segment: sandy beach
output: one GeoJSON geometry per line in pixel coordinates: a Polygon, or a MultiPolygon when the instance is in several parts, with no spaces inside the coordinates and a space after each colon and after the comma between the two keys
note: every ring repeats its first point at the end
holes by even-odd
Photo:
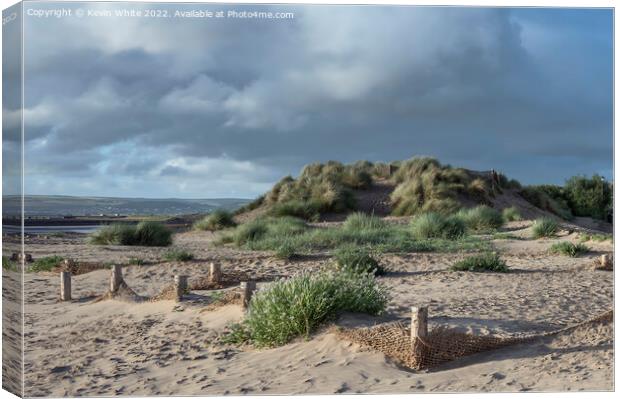
{"type": "MultiPolygon", "coordinates": [[[[219,340],[229,324],[243,319],[242,307],[234,304],[211,309],[209,305],[218,297],[213,291],[194,291],[180,303],[170,300],[141,303],[96,299],[107,291],[110,270],[104,269],[73,276],[73,301],[60,303],[58,273],[45,272],[25,274],[25,372],[27,396],[288,394],[317,393],[372,393],[612,390],[613,386],[613,326],[610,322],[588,326],[532,342],[469,356],[426,371],[408,370],[383,354],[339,338],[334,330],[335,326],[362,326],[410,318],[410,306],[429,306],[429,327],[446,326],[479,335],[514,336],[545,333],[582,322],[613,308],[613,272],[592,269],[599,255],[614,250],[611,241],[587,243],[592,252],[577,258],[548,254],[549,245],[560,240],[578,241],[578,225],[572,233],[565,229],[554,239],[528,240],[531,221],[511,222],[504,227],[514,238],[491,240],[511,269],[510,273],[449,272],[448,267],[465,255],[456,253],[418,253],[382,255],[380,261],[389,272],[377,279],[389,289],[390,297],[387,313],[379,318],[345,313],[306,340],[300,339],[281,347],[266,349],[225,345],[219,340]]],[[[290,276],[303,269],[317,270],[330,259],[321,254],[292,261],[277,260],[268,252],[255,252],[213,245],[214,233],[188,232],[175,235],[173,247],[191,251],[196,259],[186,262],[161,262],[162,248],[107,246],[90,246],[81,235],[32,239],[27,245],[34,258],[63,253],[78,261],[94,261],[126,264],[130,258],[141,258],[151,263],[123,267],[124,280],[136,293],[152,297],[172,282],[174,274],[188,275],[190,282],[207,275],[210,262],[219,263],[224,274],[233,272],[258,281],[259,289],[275,279],[290,276]]],[[[5,284],[15,277],[5,271],[3,277],[5,284]]]]}

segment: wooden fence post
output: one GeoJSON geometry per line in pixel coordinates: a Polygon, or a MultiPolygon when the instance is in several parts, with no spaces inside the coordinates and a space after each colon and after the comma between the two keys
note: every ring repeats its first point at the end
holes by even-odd
{"type": "Polygon", "coordinates": [[[121,265],[113,265],[111,270],[110,281],[110,291],[112,292],[116,292],[119,288],[123,280],[122,272],[122,268],[121,265]]]}
{"type": "Polygon", "coordinates": [[[210,262],[210,271],[209,278],[211,282],[216,283],[220,283],[222,275],[220,265],[212,262],[211,264],[210,262]]]}
{"type": "Polygon", "coordinates": [[[601,266],[605,267],[606,266],[607,266],[609,262],[609,258],[607,254],[603,254],[602,256],[601,254],[600,260],[601,266]]]}
{"type": "Polygon", "coordinates": [[[412,307],[411,309],[412,313],[411,318],[411,341],[414,342],[418,338],[423,338],[427,337],[428,333],[428,311],[427,307],[412,307]]]}
{"type": "Polygon", "coordinates": [[[251,300],[253,294],[256,289],[256,282],[252,281],[248,281],[246,282],[241,282],[240,286],[242,290],[243,308],[247,309],[251,300]]]}
{"type": "Polygon", "coordinates": [[[184,275],[176,275],[175,274],[174,279],[176,298],[177,302],[182,300],[182,296],[188,291],[188,276],[184,275]]]}
{"type": "Polygon", "coordinates": [[[67,271],[61,271],[60,274],[60,299],[63,301],[71,301],[71,273],[67,271]]]}

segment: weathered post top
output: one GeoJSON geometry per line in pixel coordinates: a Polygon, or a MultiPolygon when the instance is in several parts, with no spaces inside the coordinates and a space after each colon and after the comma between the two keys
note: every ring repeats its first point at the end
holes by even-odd
{"type": "Polygon", "coordinates": [[[123,280],[122,272],[122,268],[121,265],[116,264],[112,266],[110,278],[110,291],[112,292],[116,292],[119,288],[123,280]]]}
{"type": "Polygon", "coordinates": [[[175,275],[174,278],[174,282],[176,298],[176,301],[181,301],[184,294],[187,293],[188,289],[188,276],[184,275],[175,275]]]}
{"type": "Polygon", "coordinates": [[[211,282],[215,283],[219,283],[221,280],[222,274],[220,265],[212,262],[211,264],[210,262],[209,278],[211,282]]]}
{"type": "Polygon", "coordinates": [[[60,274],[60,297],[61,301],[71,301],[71,273],[67,271],[61,271],[60,274]]]}
{"type": "Polygon", "coordinates": [[[242,300],[243,300],[242,304],[244,309],[247,309],[251,300],[253,294],[256,289],[256,282],[252,281],[248,281],[244,282],[241,282],[240,285],[242,292],[242,300]]]}
{"type": "Polygon", "coordinates": [[[411,340],[413,341],[417,338],[423,338],[427,337],[428,333],[428,307],[412,307],[411,309],[412,313],[411,318],[411,340]]]}

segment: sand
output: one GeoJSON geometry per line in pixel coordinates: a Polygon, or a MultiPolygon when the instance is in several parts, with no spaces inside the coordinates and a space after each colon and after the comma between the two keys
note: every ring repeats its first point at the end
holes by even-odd
{"type": "MultiPolygon", "coordinates": [[[[243,319],[243,309],[233,304],[205,312],[206,306],[213,301],[213,292],[197,291],[180,304],[173,301],[134,303],[116,300],[94,301],[107,290],[109,270],[99,270],[73,277],[73,302],[58,302],[59,279],[56,273],[29,273],[25,275],[25,367],[27,396],[136,395],[178,395],[360,393],[613,390],[613,327],[611,323],[589,326],[529,343],[466,357],[428,371],[416,372],[404,368],[379,353],[339,339],[328,325],[306,340],[301,339],[279,348],[263,349],[222,345],[218,339],[230,323],[243,319]]],[[[364,324],[409,318],[410,306],[428,305],[430,327],[443,325],[478,334],[520,335],[548,332],[578,323],[613,308],[613,272],[592,270],[592,264],[600,254],[614,251],[612,242],[587,243],[594,251],[578,258],[550,255],[547,250],[554,241],[579,239],[567,229],[559,238],[538,240],[504,239],[493,241],[513,272],[506,274],[451,272],[446,269],[464,254],[421,253],[383,256],[380,261],[390,272],[378,279],[390,289],[391,297],[387,314],[381,318],[347,314],[335,322],[341,325],[364,324]]],[[[187,274],[191,279],[207,276],[209,262],[218,262],[225,273],[232,271],[259,281],[259,288],[276,278],[289,276],[302,269],[316,270],[330,260],[322,254],[293,261],[276,260],[267,252],[250,252],[212,246],[212,233],[192,232],[176,234],[174,246],[191,251],[197,258],[189,262],[160,262],[164,249],[88,245],[80,235],[30,239],[26,249],[36,257],[59,254],[83,261],[126,262],[133,257],[152,261],[148,265],[123,267],[126,283],[140,295],[154,296],[172,282],[174,274],[187,274]]],[[[532,222],[511,222],[505,230],[517,237],[528,237],[532,222]]],[[[12,278],[10,273],[4,272],[5,283],[12,278]]]]}

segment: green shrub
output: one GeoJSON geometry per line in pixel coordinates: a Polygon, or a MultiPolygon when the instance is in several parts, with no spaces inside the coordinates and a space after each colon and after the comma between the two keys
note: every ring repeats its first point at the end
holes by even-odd
{"type": "Polygon", "coordinates": [[[349,272],[322,271],[318,273],[314,272],[303,272],[287,280],[282,280],[271,283],[267,288],[259,291],[252,298],[246,318],[241,326],[236,327],[236,339],[252,341],[257,347],[269,347],[285,344],[297,336],[307,337],[319,326],[339,313],[345,311],[366,313],[376,315],[385,311],[388,299],[385,289],[377,284],[372,275],[349,272]]]}
{"type": "Polygon", "coordinates": [[[419,240],[435,238],[454,239],[461,238],[465,233],[465,224],[459,217],[453,216],[446,217],[438,213],[429,212],[421,214],[413,218],[411,222],[411,227],[412,235],[419,240]]]}
{"type": "Polygon", "coordinates": [[[576,244],[566,241],[553,244],[550,249],[550,252],[556,254],[561,254],[572,257],[577,257],[580,255],[589,251],[588,247],[581,243],[576,244]]]}
{"type": "Polygon", "coordinates": [[[533,227],[533,238],[551,237],[555,236],[559,228],[559,224],[555,219],[548,217],[545,217],[538,219],[534,222],[533,227]]]}
{"type": "Polygon", "coordinates": [[[48,256],[46,257],[38,258],[27,268],[31,272],[37,272],[50,271],[59,265],[63,261],[63,257],[59,256],[48,256]]]}
{"type": "Polygon", "coordinates": [[[508,272],[508,268],[505,262],[501,260],[499,254],[491,252],[481,254],[468,257],[452,265],[450,269],[453,271],[463,271],[482,272],[486,271],[495,272],[508,272]]]}
{"type": "Polygon", "coordinates": [[[375,275],[381,275],[385,273],[385,270],[381,267],[379,263],[373,256],[371,252],[368,248],[348,245],[350,246],[339,247],[334,253],[334,259],[337,266],[340,270],[348,270],[357,273],[362,273],[366,274],[371,273],[375,275]]]}
{"type": "Polygon", "coordinates": [[[563,188],[559,186],[549,185],[539,185],[537,186],[527,186],[520,191],[521,196],[534,205],[539,208],[550,212],[564,219],[569,220],[573,219],[573,214],[565,196],[563,188]]]}
{"type": "Polygon", "coordinates": [[[591,179],[584,176],[574,176],[567,181],[564,187],[565,195],[572,210],[576,216],[587,216],[602,220],[606,220],[608,215],[608,209],[611,209],[613,190],[611,184],[602,177],[598,175],[594,175],[591,179]]]}
{"type": "Polygon", "coordinates": [[[134,265],[141,266],[145,264],[146,264],[145,260],[140,258],[135,258],[133,257],[128,260],[128,264],[130,265],[134,265]]]}
{"type": "Polygon", "coordinates": [[[194,228],[199,230],[214,231],[220,230],[225,228],[234,227],[236,224],[233,219],[232,214],[224,210],[217,210],[212,213],[208,215],[194,224],[194,228]]]}
{"type": "Polygon", "coordinates": [[[164,255],[164,259],[168,261],[178,261],[182,262],[189,261],[194,259],[194,255],[190,252],[178,249],[172,249],[174,250],[167,251],[164,255]]]}
{"type": "Polygon", "coordinates": [[[115,224],[103,227],[91,235],[90,242],[97,245],[131,245],[154,246],[169,246],[172,242],[172,232],[162,223],[150,221],[142,221],[135,226],[124,224],[115,224]]]}
{"type": "Polygon", "coordinates": [[[506,222],[514,221],[518,221],[522,220],[521,214],[520,213],[517,207],[513,206],[503,209],[502,214],[503,220],[506,222]]]}
{"type": "Polygon", "coordinates": [[[365,230],[382,229],[386,227],[386,223],[380,218],[373,215],[368,215],[361,212],[357,212],[349,215],[344,222],[343,227],[348,230],[365,230]]]}
{"type": "Polygon", "coordinates": [[[480,231],[495,230],[503,225],[503,219],[502,214],[498,211],[485,205],[481,205],[476,207],[459,211],[457,215],[463,220],[468,229],[476,231],[480,231]]]}

